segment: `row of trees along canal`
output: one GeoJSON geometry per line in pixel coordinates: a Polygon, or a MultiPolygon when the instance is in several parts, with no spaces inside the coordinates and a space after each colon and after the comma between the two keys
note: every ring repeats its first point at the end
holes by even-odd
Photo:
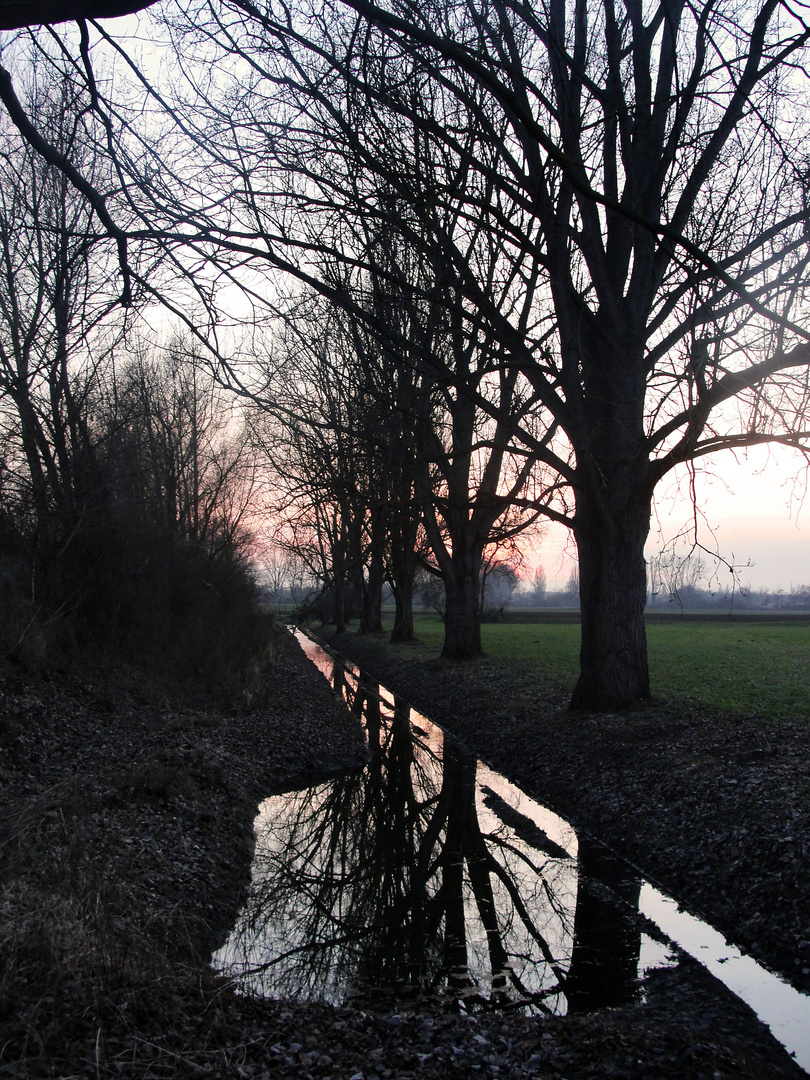
{"type": "MultiPolygon", "coordinates": [[[[0,653],[38,663],[44,654],[58,665],[91,648],[144,661],[169,660],[176,669],[207,673],[215,683],[250,656],[267,620],[257,608],[248,559],[249,534],[244,519],[256,481],[256,462],[245,433],[233,419],[232,396],[201,375],[188,341],[176,338],[160,350],[147,343],[138,319],[144,299],[136,289],[126,310],[119,305],[120,277],[115,244],[95,227],[92,208],[64,176],[5,126],[0,132],[0,582],[3,600],[0,653]]],[[[26,106],[49,145],[81,165],[84,175],[100,185],[110,183],[110,162],[84,139],[81,104],[71,80],[49,76],[46,86],[31,84],[26,106]]]]}
{"type": "MultiPolygon", "coordinates": [[[[239,0],[182,0],[155,11],[149,39],[182,56],[182,64],[138,66],[133,44],[97,23],[53,34],[56,50],[37,40],[41,65],[61,63],[83,103],[83,130],[115,164],[114,181],[100,196],[70,154],[50,158],[87,197],[117,247],[126,300],[134,283],[166,303],[208,349],[215,371],[268,416],[261,435],[284,483],[285,504],[326,543],[335,583],[364,567],[366,627],[376,626],[378,583],[387,572],[400,602],[397,633],[405,636],[413,567],[426,550],[447,592],[446,655],[467,656],[479,652],[478,569],[485,546],[542,517],[569,526],[578,548],[582,618],[581,668],[574,707],[624,707],[650,696],[644,625],[645,543],[654,489],[665,474],[710,453],[773,441],[805,447],[810,347],[805,308],[808,250],[807,86],[802,64],[809,32],[800,12],[774,0],[732,9],[720,3],[518,3],[327,0],[306,7],[239,0]],[[225,304],[250,316],[249,350],[223,335],[225,304]],[[93,67],[105,51],[118,54],[114,79],[96,79],[93,67]],[[161,275],[146,273],[159,253],[161,275]]],[[[9,115],[40,153],[49,154],[4,76],[0,88],[9,115]]],[[[24,7],[8,11],[6,26],[26,21],[24,7]]]]}

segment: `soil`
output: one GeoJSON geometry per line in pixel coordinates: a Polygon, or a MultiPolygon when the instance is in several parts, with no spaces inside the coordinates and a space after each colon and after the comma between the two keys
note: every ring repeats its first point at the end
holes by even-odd
{"type": "MultiPolygon", "coordinates": [[[[700,1078],[805,1076],[746,1007],[691,962],[653,974],[643,1003],[565,1019],[360,1010],[243,997],[208,968],[209,954],[225,940],[249,882],[253,820],[260,800],[307,777],[357,765],[366,753],[359,726],[290,638],[256,690],[223,703],[193,689],[131,671],[29,673],[6,664],[0,671],[0,1077],[230,1077],[389,1080],[402,1077],[700,1078]]],[[[526,684],[521,672],[490,660],[454,665],[352,634],[338,643],[365,667],[534,795],[619,850],[763,960],[806,988],[810,982],[807,794],[810,754],[799,724],[772,725],[661,705],[624,715],[573,716],[559,698],[526,684]]]]}

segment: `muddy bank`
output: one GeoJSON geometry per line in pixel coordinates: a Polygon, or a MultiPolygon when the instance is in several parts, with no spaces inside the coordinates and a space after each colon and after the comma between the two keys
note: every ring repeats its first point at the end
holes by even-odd
{"type": "Polygon", "coordinates": [[[251,702],[214,703],[193,691],[120,671],[77,676],[53,673],[36,676],[5,666],[0,678],[0,1077],[288,1077],[304,1078],[493,1077],[790,1077],[803,1075],[736,999],[712,993],[698,965],[655,974],[647,1001],[621,1010],[564,1020],[488,1015],[476,1018],[418,1013],[404,1015],[245,999],[209,972],[208,955],[226,936],[248,879],[253,819],[259,801],[303,775],[358,763],[364,753],[357,724],[335,700],[325,682],[290,641],[251,702]]]}

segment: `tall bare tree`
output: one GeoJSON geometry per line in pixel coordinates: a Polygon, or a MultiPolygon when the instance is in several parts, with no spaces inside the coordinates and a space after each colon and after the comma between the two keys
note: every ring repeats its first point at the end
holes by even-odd
{"type": "Polygon", "coordinates": [[[189,341],[177,337],[164,349],[142,347],[120,362],[114,379],[108,378],[97,401],[108,482],[113,496],[139,516],[143,525],[181,547],[194,548],[215,560],[223,551],[237,551],[247,543],[247,522],[252,512],[256,485],[256,461],[232,396],[206,376],[189,341]]]}
{"type": "MultiPolygon", "coordinates": [[[[554,339],[542,350],[501,312],[492,312],[485,293],[456,256],[455,269],[469,297],[477,301],[565,437],[573,455],[554,464],[574,495],[574,512],[567,516],[578,546],[583,630],[580,679],[572,703],[582,707],[617,707],[648,697],[649,689],[643,617],[645,581],[643,552],[655,484],[675,466],[721,449],[775,440],[805,445],[809,350],[802,306],[807,259],[804,127],[797,112],[807,89],[795,70],[808,40],[808,27],[775,1],[729,12],[725,5],[576,3],[539,5],[467,3],[449,8],[348,2],[387,38],[392,52],[420,57],[425,78],[480,118],[473,87],[508,125],[507,151],[486,173],[515,264],[540,268],[556,322],[554,339]]],[[[367,78],[375,101],[396,116],[414,117],[408,97],[367,78]]],[[[459,147],[457,132],[445,123],[435,137],[449,154],[459,147]]]]}
{"type": "Polygon", "coordinates": [[[247,0],[191,1],[171,14],[173,32],[182,33],[189,77],[184,100],[171,99],[181,158],[129,181],[131,196],[176,239],[191,244],[202,268],[215,261],[229,281],[246,267],[292,274],[347,307],[354,303],[344,277],[364,258],[357,221],[391,213],[380,191],[396,194],[396,230],[427,257],[438,256],[464,335],[498,342],[504,368],[517,368],[534,393],[532,425],[513,433],[559,478],[559,500],[540,509],[571,527],[579,550],[582,617],[581,673],[572,704],[585,708],[620,708],[650,696],[643,613],[645,586],[644,548],[657,482],[675,467],[716,451],[770,441],[805,446],[809,346],[803,313],[807,258],[806,84],[802,64],[810,33],[801,13],[775,0],[733,8],[714,0],[688,5],[682,0],[526,4],[464,0],[458,4],[327,0],[306,9],[247,0]],[[495,243],[506,288],[493,294],[483,255],[495,243]],[[427,185],[422,165],[425,153],[442,168],[427,185]]]}
{"type": "MultiPolygon", "coordinates": [[[[77,529],[92,530],[99,507],[99,478],[94,466],[94,441],[89,428],[88,398],[110,358],[110,349],[125,327],[121,319],[109,317],[117,302],[117,272],[104,237],[94,228],[88,206],[60,171],[44,161],[4,123],[0,170],[0,399],[12,421],[20,459],[24,463],[36,525],[34,591],[42,599],[59,590],[59,555],[77,529]]],[[[95,152],[85,144],[81,118],[69,83],[63,80],[44,88],[31,82],[29,108],[52,143],[82,162],[87,173],[98,178],[103,170],[95,152]]]]}
{"type": "MultiPolygon", "coordinates": [[[[774,441],[805,446],[810,346],[802,315],[807,261],[805,155],[806,86],[800,67],[810,32],[799,15],[774,0],[732,10],[718,3],[547,3],[376,4],[357,0],[302,9],[235,1],[188,7],[189,22],[229,90],[217,108],[196,99],[199,144],[209,136],[219,168],[236,159],[226,198],[230,221],[240,221],[239,251],[312,280],[318,275],[304,248],[347,262],[322,225],[339,206],[342,223],[379,210],[370,198],[384,184],[400,198],[397,226],[411,242],[442,254],[444,271],[467,307],[466,334],[486,326],[509,368],[517,368],[532,386],[541,437],[522,431],[525,444],[559,476],[569,503],[542,508],[572,528],[579,551],[582,618],[581,673],[572,704],[585,708],[619,708],[650,696],[644,623],[646,541],[653,492],[660,478],[679,465],[725,448],[774,441]],[[516,290],[494,298],[476,249],[463,240],[484,214],[479,243],[496,241],[516,290]],[[528,287],[548,304],[547,334],[505,299],[528,287]],[[442,182],[423,186],[419,157],[427,147],[443,165],[442,182]]],[[[225,235],[224,219],[211,217],[207,236],[225,235]]]]}

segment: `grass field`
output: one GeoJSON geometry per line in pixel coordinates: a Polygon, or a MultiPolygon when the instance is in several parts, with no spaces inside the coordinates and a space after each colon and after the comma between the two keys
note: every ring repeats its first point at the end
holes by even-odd
{"type": "MultiPolygon", "coordinates": [[[[673,619],[651,621],[648,626],[648,643],[652,689],[654,697],[697,701],[716,707],[769,718],[790,715],[810,720],[810,622],[806,619],[673,619]]],[[[561,619],[543,620],[542,616],[535,622],[485,624],[482,629],[483,647],[487,654],[511,659],[525,668],[526,675],[563,689],[572,690],[578,672],[579,624],[561,619]]],[[[438,617],[417,616],[416,631],[425,654],[437,655],[442,647],[443,627],[438,617]]]]}

